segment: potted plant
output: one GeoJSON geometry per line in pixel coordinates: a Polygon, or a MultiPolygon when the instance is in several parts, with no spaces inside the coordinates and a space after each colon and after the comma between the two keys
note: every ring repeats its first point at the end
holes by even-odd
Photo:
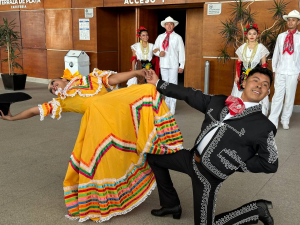
{"type": "Polygon", "coordinates": [[[7,19],[3,18],[4,24],[0,26],[0,46],[5,46],[6,48],[5,52],[7,52],[7,58],[2,60],[1,62],[8,62],[8,69],[9,73],[7,74],[2,73],[1,75],[2,79],[5,89],[12,90],[21,90],[25,88],[26,78],[27,78],[27,74],[14,73],[15,68],[19,69],[23,69],[21,65],[16,61],[21,55],[22,50],[20,42],[21,38],[20,36],[20,32],[14,30],[17,26],[13,19],[10,23],[7,19]]]}

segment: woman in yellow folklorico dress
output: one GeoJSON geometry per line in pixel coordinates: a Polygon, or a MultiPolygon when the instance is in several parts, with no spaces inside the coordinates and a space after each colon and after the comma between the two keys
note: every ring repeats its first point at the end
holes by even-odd
{"type": "Polygon", "coordinates": [[[115,74],[114,72],[95,69],[89,76],[82,76],[77,73],[73,75],[67,70],[63,79],[55,79],[50,82],[49,87],[50,92],[59,96],[49,102],[24,111],[17,115],[4,116],[1,111],[1,118],[7,120],[14,120],[25,119],[39,114],[42,120],[48,115],[59,120],[62,112],[75,112],[84,114],[82,118],[79,133],[70,160],[64,183],[64,189],[65,203],[69,211],[68,218],[77,219],[81,222],[89,219],[99,222],[107,221],[114,216],[127,213],[143,202],[155,187],[155,178],[146,160],[146,154],[168,154],[173,153],[181,149],[183,140],[177,124],[168,109],[162,97],[153,85],[149,84],[139,85],[134,85],[130,87],[107,92],[106,88],[113,90],[116,84],[133,77],[145,73],[145,70],[135,71],[115,74]]]}

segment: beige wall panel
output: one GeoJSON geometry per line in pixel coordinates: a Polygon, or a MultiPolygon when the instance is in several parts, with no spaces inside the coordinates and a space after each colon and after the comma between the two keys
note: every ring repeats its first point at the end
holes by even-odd
{"type": "Polygon", "coordinates": [[[21,22],[22,44],[23,48],[38,48],[45,49],[46,47],[46,43],[45,22],[45,11],[43,10],[41,11],[22,11],[20,12],[21,22]]]}
{"type": "Polygon", "coordinates": [[[97,67],[102,70],[109,70],[117,72],[118,70],[118,64],[116,63],[118,60],[118,52],[99,52],[101,53],[97,53],[98,62],[96,63],[98,64],[97,67]]]}
{"type": "Polygon", "coordinates": [[[73,38],[72,25],[73,27],[72,20],[72,14],[71,9],[66,9],[64,10],[45,10],[45,16],[46,38],[46,48],[49,49],[57,49],[66,50],[73,49],[73,38]]]}
{"type": "Polygon", "coordinates": [[[44,0],[44,7],[45,9],[62,8],[71,8],[72,6],[72,0],[44,0]]]}
{"type": "Polygon", "coordinates": [[[72,25],[73,33],[73,37],[74,49],[78,50],[91,51],[97,51],[97,31],[96,8],[93,9],[94,13],[94,17],[93,18],[89,18],[90,26],[90,40],[79,40],[79,19],[84,19],[85,17],[85,13],[84,9],[72,9],[73,27],[72,25]]]}
{"type": "Polygon", "coordinates": [[[115,9],[109,9],[97,8],[97,51],[118,51],[118,11],[115,9]]]}
{"type": "MultiPolygon", "coordinates": [[[[2,69],[2,73],[7,73],[9,72],[8,63],[6,62],[2,62],[1,65],[2,69]]],[[[7,59],[7,52],[5,52],[6,48],[5,47],[1,47],[1,58],[0,63],[3,59],[7,59]]],[[[22,59],[23,57],[22,56],[15,61],[18,62],[22,67],[23,65],[23,59],[22,59]]],[[[17,69],[15,68],[14,72],[17,73],[23,73],[23,70],[19,69],[17,69]]]]}
{"type": "Polygon", "coordinates": [[[203,8],[196,9],[187,9],[186,14],[186,31],[185,44],[186,54],[185,73],[184,86],[191,87],[198,89],[203,89],[203,83],[204,77],[203,79],[204,74],[201,69],[202,65],[202,45],[203,33],[202,29],[203,25],[203,8]]]}
{"type": "Polygon", "coordinates": [[[139,13],[139,27],[142,26],[148,29],[149,39],[149,43],[153,43],[154,44],[156,39],[158,35],[157,31],[157,27],[153,25],[155,25],[158,23],[157,19],[157,14],[155,10],[151,10],[140,8],[139,13]]]}
{"type": "MultiPolygon", "coordinates": [[[[221,63],[219,63],[217,59],[210,59],[210,68],[209,89],[209,94],[217,95],[220,94],[230,95],[233,86],[234,68],[235,62],[236,61],[232,60],[225,64],[221,63]]],[[[204,67],[206,59],[203,59],[202,64],[202,74],[204,74],[204,71],[205,67],[204,67]]]]}
{"type": "MultiPolygon", "coordinates": [[[[218,51],[223,47],[223,40],[220,34],[219,34],[221,26],[221,21],[225,20],[229,17],[230,13],[231,7],[228,3],[224,3],[223,5],[222,3],[222,13],[219,15],[207,15],[207,4],[204,5],[203,20],[203,31],[203,56],[216,56],[220,55],[218,51]]],[[[229,50],[232,56],[234,56],[234,50],[233,49],[229,50]]]]}
{"type": "Polygon", "coordinates": [[[129,71],[131,69],[131,65],[130,61],[132,56],[132,52],[131,51],[130,46],[136,42],[136,38],[135,17],[135,11],[133,10],[129,10],[127,11],[121,11],[120,14],[120,21],[119,30],[120,28],[119,35],[119,50],[120,70],[119,72],[129,71]]]}
{"type": "Polygon", "coordinates": [[[98,68],[98,54],[96,53],[87,52],[88,55],[90,59],[90,72],[92,72],[94,68],[98,68]]]}
{"type": "Polygon", "coordinates": [[[47,50],[47,63],[48,79],[58,78],[59,77],[63,76],[63,73],[65,68],[64,57],[67,53],[67,51],[63,51],[47,50]]]}
{"type": "Polygon", "coordinates": [[[24,73],[28,75],[26,76],[33,77],[43,78],[47,79],[48,78],[47,71],[47,51],[44,49],[36,49],[24,48],[23,51],[23,63],[24,73]]]}
{"type": "Polygon", "coordinates": [[[15,32],[16,31],[20,32],[21,28],[20,30],[20,11],[9,11],[5,12],[0,12],[0,25],[3,25],[4,24],[3,19],[4,18],[8,20],[8,22],[10,22],[15,19],[15,21],[13,22],[15,22],[17,27],[15,28],[15,32]]]}
{"type": "Polygon", "coordinates": [[[72,0],[72,8],[79,8],[96,7],[103,7],[103,0],[72,0]]]}

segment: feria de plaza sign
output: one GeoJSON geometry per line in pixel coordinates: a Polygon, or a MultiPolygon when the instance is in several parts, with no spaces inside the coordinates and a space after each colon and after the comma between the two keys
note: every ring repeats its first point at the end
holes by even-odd
{"type": "Polygon", "coordinates": [[[164,0],[128,0],[124,0],[124,5],[127,4],[142,4],[146,3],[144,4],[151,3],[155,3],[157,1],[157,2],[162,1],[160,2],[164,3],[164,0]]]}
{"type": "Polygon", "coordinates": [[[11,5],[11,8],[26,8],[26,4],[39,3],[41,3],[41,0],[0,0],[0,5],[11,5]]]}

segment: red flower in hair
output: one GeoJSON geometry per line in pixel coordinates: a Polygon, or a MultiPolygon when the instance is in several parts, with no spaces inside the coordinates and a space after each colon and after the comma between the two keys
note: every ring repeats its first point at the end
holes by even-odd
{"type": "Polygon", "coordinates": [[[244,34],[247,35],[247,34],[250,29],[254,29],[258,32],[256,33],[259,34],[259,30],[257,24],[250,24],[252,25],[248,24],[244,30],[244,34]]]}
{"type": "Polygon", "coordinates": [[[140,30],[148,30],[144,27],[140,27],[140,30]]]}

